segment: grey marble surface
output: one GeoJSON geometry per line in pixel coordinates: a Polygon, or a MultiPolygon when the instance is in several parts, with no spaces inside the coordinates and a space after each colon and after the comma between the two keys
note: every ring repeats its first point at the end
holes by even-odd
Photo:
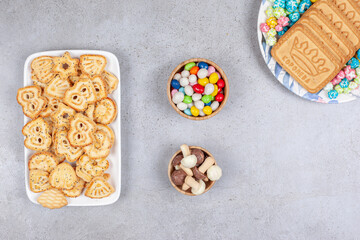
{"type": "Polygon", "coordinates": [[[308,102],[294,95],[276,81],[264,64],[259,50],[255,31],[259,1],[232,0],[190,1],[159,0],[149,1],[15,1],[0,0],[0,31],[0,121],[0,233],[1,239],[238,239],[358,239],[360,215],[360,110],[358,101],[340,105],[325,105],[308,102]],[[21,109],[16,100],[16,92],[23,84],[23,65],[27,56],[35,52],[58,49],[98,49],[113,52],[119,59],[121,67],[122,89],[122,192],[119,201],[112,205],[103,207],[71,207],[50,211],[32,203],[26,198],[24,181],[23,137],[21,133],[23,118],[21,109]],[[191,57],[209,58],[219,64],[227,74],[231,85],[229,101],[221,113],[209,120],[196,122],[182,118],[171,108],[166,95],[166,82],[169,74],[177,64],[191,57]],[[210,192],[198,197],[183,196],[173,189],[167,178],[167,166],[169,159],[182,143],[202,146],[212,152],[223,169],[223,177],[210,192]]]}

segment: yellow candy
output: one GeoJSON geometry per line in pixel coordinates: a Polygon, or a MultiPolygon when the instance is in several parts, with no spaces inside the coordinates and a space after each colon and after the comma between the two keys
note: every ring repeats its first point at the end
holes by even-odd
{"type": "Polygon", "coordinates": [[[207,115],[213,114],[212,113],[212,108],[210,106],[206,106],[203,108],[203,112],[207,115]]]}
{"type": "Polygon", "coordinates": [[[275,28],[277,24],[277,19],[275,17],[271,17],[266,20],[267,25],[271,28],[275,28]]]}
{"type": "Polygon", "coordinates": [[[214,84],[218,82],[217,81],[219,80],[219,75],[216,73],[212,73],[209,78],[210,83],[214,84]]]}
{"type": "Polygon", "coordinates": [[[201,84],[199,85],[204,86],[209,83],[209,79],[208,78],[204,78],[202,79],[198,79],[198,84],[201,84]]]}
{"type": "Polygon", "coordinates": [[[215,97],[218,93],[218,87],[215,83],[214,86],[214,90],[212,94],[211,92],[211,96],[215,97]]]}
{"type": "Polygon", "coordinates": [[[199,108],[198,110],[195,106],[192,106],[190,110],[192,115],[196,117],[200,114],[199,108]]]}
{"type": "Polygon", "coordinates": [[[311,0],[312,3],[314,3],[318,0],[311,0]]]}

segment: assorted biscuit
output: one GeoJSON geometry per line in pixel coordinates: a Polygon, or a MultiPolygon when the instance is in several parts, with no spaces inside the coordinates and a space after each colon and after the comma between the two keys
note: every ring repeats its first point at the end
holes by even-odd
{"type": "Polygon", "coordinates": [[[316,93],[319,91],[336,76],[346,63],[353,57],[356,50],[360,48],[360,7],[357,0],[318,0],[305,13],[280,39],[278,43],[273,47],[271,53],[275,60],[297,81],[310,93],[316,93]]]}
{"type": "Polygon", "coordinates": [[[32,73],[31,78],[34,85],[18,89],[17,100],[21,106],[25,115],[31,119],[23,128],[22,132],[25,137],[24,146],[36,152],[30,158],[28,162],[30,191],[37,193],[42,192],[37,201],[43,206],[51,209],[60,208],[68,204],[66,197],[77,198],[84,192],[85,197],[98,199],[110,196],[116,190],[108,182],[110,175],[104,172],[109,168],[109,162],[107,158],[115,141],[115,135],[109,124],[113,122],[117,115],[116,101],[107,96],[116,89],[119,81],[113,74],[105,71],[107,61],[105,57],[100,55],[82,55],[79,59],[71,57],[70,52],[65,52],[63,56],[43,56],[35,58],[31,64],[32,73]]]}

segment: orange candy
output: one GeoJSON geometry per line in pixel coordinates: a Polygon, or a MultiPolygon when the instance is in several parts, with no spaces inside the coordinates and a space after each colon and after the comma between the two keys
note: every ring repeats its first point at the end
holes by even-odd
{"type": "Polygon", "coordinates": [[[191,68],[190,73],[191,74],[192,74],[196,75],[199,70],[199,67],[197,66],[195,66],[191,68]]]}

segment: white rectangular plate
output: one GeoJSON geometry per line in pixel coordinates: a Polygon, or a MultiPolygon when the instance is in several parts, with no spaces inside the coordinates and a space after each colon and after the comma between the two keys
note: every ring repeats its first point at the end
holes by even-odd
{"type": "MultiPolygon", "coordinates": [[[[121,91],[120,88],[121,84],[120,77],[120,68],[118,60],[116,56],[110,52],[94,50],[58,50],[54,51],[46,51],[32,54],[26,59],[24,69],[24,86],[29,86],[33,85],[31,78],[31,69],[30,65],[33,59],[40,56],[62,56],[67,51],[74,57],[78,58],[84,54],[96,54],[105,56],[107,60],[106,70],[114,74],[119,80],[118,88],[113,93],[108,96],[116,101],[117,107],[117,118],[109,126],[113,129],[116,138],[115,142],[107,159],[108,159],[110,164],[109,168],[106,172],[111,175],[109,182],[115,189],[115,192],[107,198],[99,199],[93,199],[86,197],[82,194],[80,197],[74,198],[67,198],[68,202],[68,206],[98,206],[111,204],[117,201],[120,195],[121,189],[121,115],[120,117],[121,109],[121,99],[120,95],[121,91]]],[[[33,193],[29,187],[29,179],[28,160],[35,152],[24,147],[25,178],[27,196],[32,202],[38,204],[37,199],[41,193],[33,193]]],[[[24,125],[31,120],[25,116],[24,119],[24,125]]]]}

